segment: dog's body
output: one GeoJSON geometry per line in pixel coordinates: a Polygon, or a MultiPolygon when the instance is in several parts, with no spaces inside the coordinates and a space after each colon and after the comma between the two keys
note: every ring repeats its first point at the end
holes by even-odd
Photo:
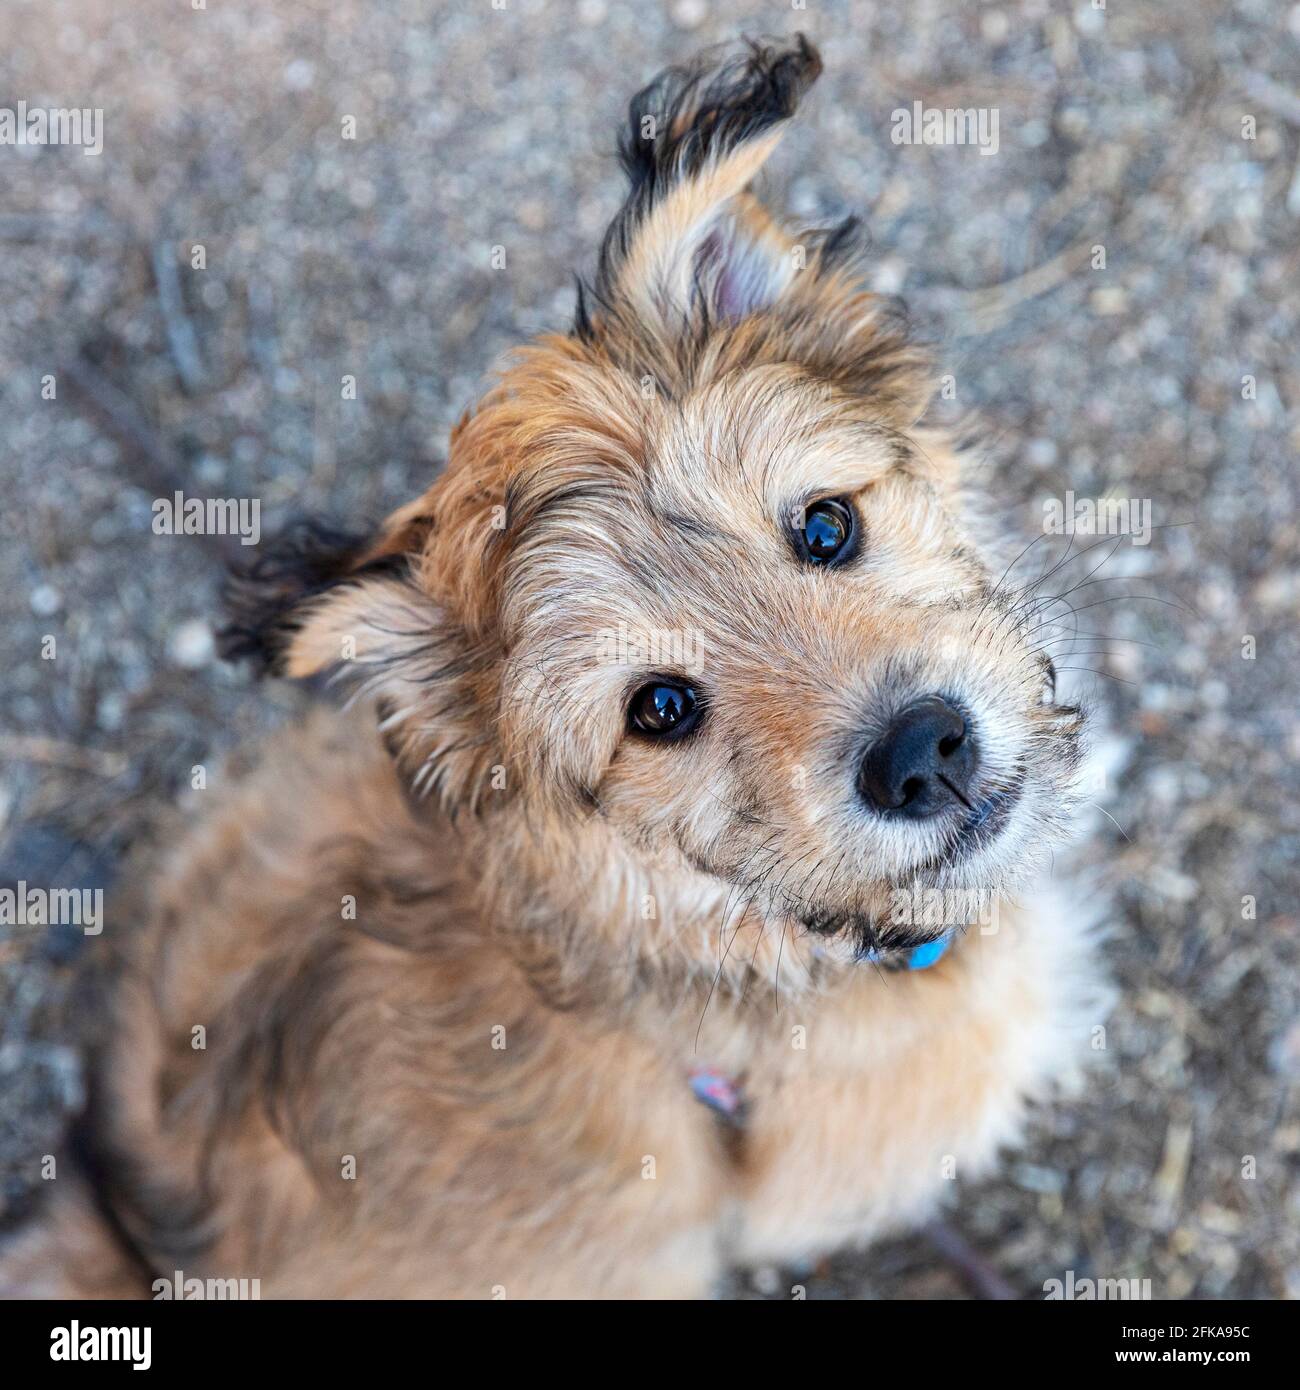
{"type": "MultiPolygon", "coordinates": [[[[673,73],[633,105],[661,116],[652,154],[625,149],[635,191],[605,246],[595,302],[571,338],[543,340],[458,430],[446,475],[366,544],[312,540],[257,568],[237,591],[232,645],[298,677],[337,669],[360,678],[361,697],[350,715],[317,715],[199,800],[204,815],[145,875],[141,906],[117,917],[122,957],[97,1074],[94,1134],[103,1200],[143,1267],[121,1277],[259,1278],[263,1296],[692,1296],[706,1294],[728,1263],[800,1259],[910,1223],[1014,1136],[1025,1104],[1087,1046],[1081,1009],[1091,993],[1085,936],[1047,897],[1017,898],[1014,885],[1066,813],[1079,718],[1043,695],[1044,659],[1018,596],[995,585],[963,520],[957,455],[920,417],[927,395],[922,362],[840,263],[840,237],[813,239],[806,261],[745,190],[818,63],[802,41],[790,52],[761,50],[720,79],[673,73]],[[985,892],[993,909],[928,970],[895,969],[936,933],[889,914],[906,884],[985,892]],[[607,633],[612,628],[698,633],[704,662],[689,678],[644,653],[609,661],[607,633]],[[808,534],[782,529],[792,504],[808,534]]],[[[8,1278],[64,1249],[61,1290],[99,1292],[85,1270],[85,1195],[69,1195],[36,1242],[10,1253],[8,1278]]]]}
{"type": "MultiPolygon", "coordinates": [[[[101,1141],[108,1140],[118,1214],[159,1278],[260,1278],[262,1296],[704,1296],[729,1261],[791,1260],[855,1242],[921,1218],[952,1178],[969,1179],[1014,1135],[1021,1101],[1060,1071],[1065,1045],[1077,1038],[1088,975],[1082,937],[1049,901],[1001,915],[996,934],[973,933],[928,972],[859,971],[776,1005],[769,985],[710,1002],[707,973],[687,984],[613,956],[576,981],[529,954],[509,921],[494,921],[497,874],[547,874],[546,850],[521,841],[522,865],[484,829],[459,830],[411,805],[366,720],[322,714],[273,745],[161,863],[148,927],[133,938],[102,1070],[101,1141]],[[687,1079],[703,1059],[741,1081],[747,1113],[733,1125],[696,1100],[687,1079]]],[[[45,1246],[26,1268],[62,1292],[119,1294],[146,1288],[139,1270],[105,1270],[100,1250],[67,1250],[61,1270],[45,1246]]]]}

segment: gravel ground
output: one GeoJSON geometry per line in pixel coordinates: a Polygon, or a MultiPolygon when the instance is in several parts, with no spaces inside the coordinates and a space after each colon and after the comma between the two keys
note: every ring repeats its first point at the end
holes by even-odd
{"type": "MultiPolygon", "coordinates": [[[[1300,9],[1275,0],[1156,5],[914,3],[507,0],[301,3],[9,0],[0,70],[0,105],[102,107],[103,153],[0,146],[0,595],[8,658],[0,669],[0,811],[6,880],[97,885],[191,771],[292,710],[298,694],[251,684],[213,658],[210,625],[225,550],[220,540],[151,534],[151,501],[175,492],[260,499],[264,530],[299,509],[373,518],[426,484],[448,431],[501,351],[527,333],[568,324],[573,288],[620,196],[610,154],[621,104],[657,68],[734,34],[806,30],[822,48],[827,73],[774,163],[767,186],[809,223],[859,209],[871,230],[874,287],[904,296],[985,441],[982,456],[1010,527],[1032,537],[1050,497],[1149,498],[1155,530],[1149,546],[1125,545],[1107,572],[1129,576],[1087,615],[1098,637],[1076,676],[1107,717],[1105,807],[1078,858],[1082,895],[1105,908],[1118,1002],[1083,1098],[1037,1116],[1025,1147],[992,1180],[959,1188],[947,1221],[1020,1296],[1062,1275],[1150,1278],[1155,1297],[1288,1297],[1300,1293],[1300,1013],[1297,980],[1297,603],[1296,443],[1300,440],[1300,89],[1300,9]],[[997,109],[999,150],[891,143],[891,113],[913,104],[997,109]],[[357,400],[340,400],[342,376],[356,376],[357,400]]],[[[81,1087],[64,990],[76,939],[0,930],[0,1202],[17,1212],[81,1087]]],[[[803,1273],[764,1271],[735,1281],[735,1295],[784,1297],[794,1278],[822,1297],[963,1296],[959,1269],[916,1236],[803,1273]]]]}

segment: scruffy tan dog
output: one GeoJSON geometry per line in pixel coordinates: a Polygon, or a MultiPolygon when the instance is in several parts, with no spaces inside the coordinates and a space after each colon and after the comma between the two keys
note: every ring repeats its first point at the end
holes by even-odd
{"type": "Polygon", "coordinates": [[[704,1296],[730,1263],[802,1259],[913,1222],[1015,1136],[1025,1102],[1086,1050],[1091,972],[1085,933],[1044,896],[1018,896],[1071,813],[1081,716],[1057,701],[1035,605],[1004,581],[968,504],[953,444],[924,421],[931,375],[895,320],[855,280],[849,229],[793,237],[747,191],[821,63],[802,38],[719,65],[669,71],[633,100],[621,152],[632,190],[606,239],[573,333],[527,346],[454,434],[446,472],[367,541],[301,528],[236,584],[229,648],[297,679],[335,674],[357,688],[349,714],[320,714],[252,757],[150,868],[142,899],[105,936],[121,948],[90,1115],[94,1202],[70,1192],[9,1256],[8,1277],[33,1292],[147,1292],[153,1278],[259,1279],[262,1296],[704,1296]]]}

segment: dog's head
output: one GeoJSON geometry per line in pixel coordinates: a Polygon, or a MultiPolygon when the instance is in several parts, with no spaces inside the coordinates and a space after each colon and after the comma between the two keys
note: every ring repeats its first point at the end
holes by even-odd
{"type": "Polygon", "coordinates": [[[706,903],[712,890],[824,942],[878,948],[927,934],[891,925],[890,897],[906,886],[990,888],[1011,884],[1049,841],[1068,810],[1080,717],[1055,703],[1053,670],[968,517],[958,458],[941,433],[925,426],[929,370],[885,305],[856,282],[849,228],[795,237],[772,219],[748,189],[821,64],[802,38],[789,47],[754,47],[730,64],[669,71],[634,99],[621,150],[632,191],[609,232],[571,335],[545,337],[521,351],[492,391],[455,431],[446,472],[369,543],[306,534],[237,584],[233,650],[257,650],[291,676],[350,671],[377,697],[392,746],[416,789],[489,817],[516,807],[561,838],[602,846],[610,869],[644,868],[662,896],[706,903]]]}

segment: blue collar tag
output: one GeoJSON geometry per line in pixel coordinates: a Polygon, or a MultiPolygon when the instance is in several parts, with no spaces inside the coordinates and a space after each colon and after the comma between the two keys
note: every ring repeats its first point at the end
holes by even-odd
{"type": "Polygon", "coordinates": [[[907,953],[907,969],[915,971],[925,969],[935,964],[947,953],[950,943],[950,938],[946,936],[913,948],[907,953]]]}
{"type": "Polygon", "coordinates": [[[892,952],[870,951],[862,958],[869,962],[915,971],[929,968],[938,962],[947,952],[951,944],[951,936],[945,936],[898,953],[892,952]]]}

